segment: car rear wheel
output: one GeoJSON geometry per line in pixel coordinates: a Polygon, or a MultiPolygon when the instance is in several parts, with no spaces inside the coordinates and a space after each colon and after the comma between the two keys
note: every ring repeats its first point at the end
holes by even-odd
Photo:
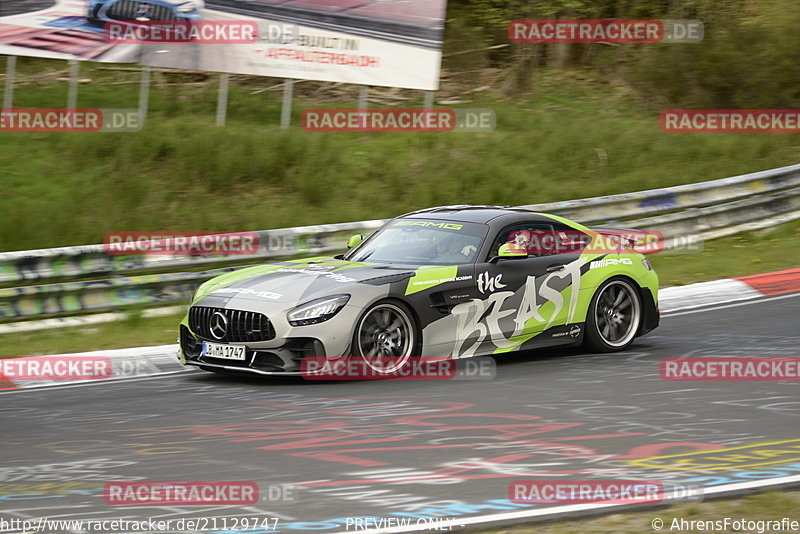
{"type": "Polygon", "coordinates": [[[353,343],[353,358],[361,359],[373,371],[380,374],[390,374],[398,369],[407,362],[412,355],[417,343],[418,338],[416,326],[411,314],[403,304],[392,302],[381,302],[374,305],[365,312],[358,323],[355,331],[353,343]]]}
{"type": "Polygon", "coordinates": [[[642,319],[641,303],[638,291],[629,280],[622,278],[613,278],[603,283],[593,297],[587,312],[586,325],[587,329],[584,338],[584,345],[591,350],[599,352],[614,352],[624,350],[634,341],[642,319]]]}

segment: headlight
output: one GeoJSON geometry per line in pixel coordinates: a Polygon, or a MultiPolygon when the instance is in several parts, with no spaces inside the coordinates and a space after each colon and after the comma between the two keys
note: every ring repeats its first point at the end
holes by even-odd
{"type": "Polygon", "coordinates": [[[653,271],[652,266],[649,261],[648,259],[644,258],[641,261],[643,266],[649,271],[653,271]]]}
{"type": "Polygon", "coordinates": [[[301,326],[319,323],[328,320],[341,310],[348,301],[351,295],[346,294],[341,294],[317,299],[302,305],[296,308],[287,314],[288,321],[293,326],[301,326]]]}
{"type": "Polygon", "coordinates": [[[181,4],[176,8],[178,12],[183,13],[190,13],[196,10],[197,8],[197,4],[193,2],[188,2],[181,4]]]}

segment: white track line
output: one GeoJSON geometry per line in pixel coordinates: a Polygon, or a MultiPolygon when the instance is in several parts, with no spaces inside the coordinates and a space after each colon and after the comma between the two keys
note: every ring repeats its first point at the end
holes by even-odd
{"type": "Polygon", "coordinates": [[[669,318],[678,316],[717,310],[736,307],[752,304],[756,304],[796,297],[800,296],[800,293],[794,293],[786,295],[768,296],[760,298],[754,298],[741,302],[737,302],[730,304],[725,304],[717,306],[700,306],[688,308],[681,308],[681,310],[685,310],[687,311],[667,312],[662,313],[662,317],[669,317],[669,318]]]}
{"type": "Polygon", "coordinates": [[[723,279],[707,282],[703,282],[682,286],[674,286],[659,290],[659,308],[665,313],[703,306],[713,305],[762,297],[764,294],[742,281],[733,279],[723,279]]]}
{"type": "MultiPolygon", "coordinates": [[[[194,368],[187,368],[182,370],[161,372],[146,376],[136,377],[128,377],[112,378],[104,380],[97,380],[65,384],[46,384],[35,386],[27,386],[23,388],[6,390],[0,391],[0,395],[4,395],[29,391],[33,390],[54,389],[60,389],[83,387],[106,385],[110,382],[132,382],[164,378],[172,375],[181,374],[194,371],[194,368]]],[[[198,376],[203,376],[199,372],[198,376]]]]}
{"type": "MultiPolygon", "coordinates": [[[[430,530],[434,523],[437,531],[445,531],[460,527],[480,525],[488,523],[513,522],[528,519],[553,519],[563,515],[573,515],[577,513],[584,515],[594,512],[623,508],[627,511],[633,511],[637,508],[651,508],[671,504],[665,501],[664,503],[635,504],[617,503],[591,503],[560,506],[531,510],[493,514],[466,518],[444,520],[440,522],[434,518],[419,525],[393,527],[380,529],[364,530],[364,534],[390,534],[430,530]]],[[[714,486],[703,486],[703,496],[718,495],[760,489],[777,485],[789,485],[800,484],[800,475],[789,476],[757,481],[752,481],[714,486]]],[[[352,531],[340,531],[333,534],[352,534],[352,531]]]]}

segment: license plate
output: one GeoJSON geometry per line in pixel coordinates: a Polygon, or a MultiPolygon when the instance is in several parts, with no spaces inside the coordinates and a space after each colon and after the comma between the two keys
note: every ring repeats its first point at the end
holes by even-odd
{"type": "Polygon", "coordinates": [[[217,358],[244,361],[246,356],[245,351],[245,346],[241,345],[230,345],[207,342],[203,342],[202,347],[202,356],[217,358]]]}

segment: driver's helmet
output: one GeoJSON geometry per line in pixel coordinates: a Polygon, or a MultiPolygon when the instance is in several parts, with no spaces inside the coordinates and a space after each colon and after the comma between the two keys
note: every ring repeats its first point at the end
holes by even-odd
{"type": "Polygon", "coordinates": [[[507,240],[506,240],[508,244],[513,244],[523,248],[527,250],[531,244],[531,232],[527,230],[517,230],[509,233],[507,240]]]}

